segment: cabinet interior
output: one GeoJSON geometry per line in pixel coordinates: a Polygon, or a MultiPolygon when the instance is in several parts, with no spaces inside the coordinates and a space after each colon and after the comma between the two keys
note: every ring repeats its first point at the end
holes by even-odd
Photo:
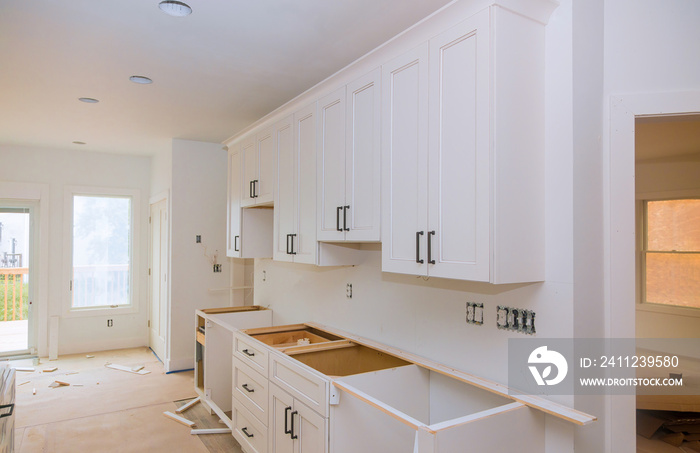
{"type": "Polygon", "coordinates": [[[293,354],[295,359],[326,375],[333,377],[338,376],[345,376],[407,365],[411,363],[377,350],[353,343],[349,343],[346,347],[332,349],[304,351],[293,354]]]}

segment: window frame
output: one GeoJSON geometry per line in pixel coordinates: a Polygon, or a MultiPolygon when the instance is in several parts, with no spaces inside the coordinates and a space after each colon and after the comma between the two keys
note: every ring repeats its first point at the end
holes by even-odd
{"type": "Polygon", "coordinates": [[[637,255],[636,260],[636,272],[637,276],[636,295],[636,310],[646,311],[688,317],[695,317],[700,318],[700,307],[689,307],[674,305],[651,303],[646,301],[646,258],[647,230],[646,226],[647,208],[646,210],[647,202],[692,199],[700,199],[700,189],[694,189],[690,190],[681,190],[656,193],[641,193],[636,195],[636,215],[637,219],[636,250],[637,255]]]}
{"type": "Polygon", "coordinates": [[[63,317],[85,317],[137,313],[139,309],[139,303],[140,295],[139,291],[140,227],[140,213],[141,209],[140,198],[140,193],[139,189],[111,188],[80,186],[66,186],[64,194],[64,232],[63,236],[64,266],[63,281],[65,285],[65,290],[63,300],[63,317]],[[73,208],[75,196],[116,197],[131,199],[130,272],[129,278],[130,284],[130,304],[113,307],[104,306],[94,307],[72,307],[73,255],[73,208]]]}

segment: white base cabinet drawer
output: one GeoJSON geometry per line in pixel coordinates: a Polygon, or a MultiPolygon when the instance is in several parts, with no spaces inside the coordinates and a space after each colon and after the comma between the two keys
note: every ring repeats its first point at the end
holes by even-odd
{"type": "Polygon", "coordinates": [[[240,360],[234,358],[233,365],[233,399],[234,407],[241,404],[245,407],[266,426],[268,422],[268,379],[262,376],[240,360]]]}
{"type": "Polygon", "coordinates": [[[232,432],[235,439],[239,442],[246,453],[267,453],[268,449],[268,431],[266,426],[261,422],[244,407],[235,404],[232,413],[232,432]]]}
{"type": "Polygon", "coordinates": [[[300,366],[297,362],[280,353],[280,354],[270,354],[270,371],[269,378],[271,384],[275,384],[317,412],[324,417],[328,417],[328,405],[329,381],[300,366]]]}
{"type": "Polygon", "coordinates": [[[233,339],[233,357],[238,359],[245,363],[265,377],[268,377],[268,350],[263,344],[256,344],[257,342],[250,337],[240,332],[235,332],[233,339]]]}

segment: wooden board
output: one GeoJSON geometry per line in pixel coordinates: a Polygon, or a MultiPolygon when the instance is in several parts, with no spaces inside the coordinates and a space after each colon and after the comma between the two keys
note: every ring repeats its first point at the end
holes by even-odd
{"type": "Polygon", "coordinates": [[[259,306],[242,306],[232,307],[212,308],[199,310],[206,314],[210,314],[231,313],[252,311],[267,310],[267,308],[259,306]]]}
{"type": "Polygon", "coordinates": [[[162,414],[169,418],[177,422],[187,426],[191,427],[195,426],[195,423],[190,420],[183,417],[177,415],[169,411],[166,411],[162,414]]]}

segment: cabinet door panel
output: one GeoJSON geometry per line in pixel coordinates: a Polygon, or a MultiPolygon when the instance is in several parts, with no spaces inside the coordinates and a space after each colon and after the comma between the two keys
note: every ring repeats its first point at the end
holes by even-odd
{"type": "Polygon", "coordinates": [[[297,112],[294,116],[294,125],[295,141],[298,159],[294,166],[296,176],[295,181],[295,200],[297,204],[295,224],[297,236],[293,238],[294,242],[294,261],[299,263],[316,264],[317,257],[316,224],[316,138],[315,115],[316,105],[315,103],[297,112]]]}
{"type": "Polygon", "coordinates": [[[326,431],[326,420],[318,414],[299,401],[295,401],[294,406],[294,412],[296,412],[294,419],[293,433],[297,438],[294,453],[324,453],[327,451],[326,446],[328,437],[326,431]]]}
{"type": "Polygon", "coordinates": [[[288,394],[273,384],[270,384],[269,391],[269,414],[270,418],[268,427],[269,439],[269,451],[275,453],[292,453],[294,450],[294,442],[289,433],[285,433],[285,426],[289,430],[291,424],[290,419],[294,404],[293,398],[288,394]]]}
{"type": "Polygon", "coordinates": [[[240,248],[241,240],[240,236],[241,226],[240,222],[241,216],[240,208],[241,198],[241,163],[239,150],[229,151],[228,158],[228,183],[227,242],[227,257],[240,257],[240,248]]]}
{"type": "MultiPolygon", "coordinates": [[[[426,44],[384,65],[382,69],[382,170],[382,198],[384,205],[382,223],[382,267],[384,271],[414,274],[426,274],[426,266],[416,262],[416,233],[427,228],[427,184],[428,82],[427,65],[428,49],[426,44]]],[[[418,247],[421,259],[426,260],[425,234],[419,238],[418,247]]]]}
{"type": "Polygon", "coordinates": [[[377,70],[349,84],[347,88],[348,97],[347,114],[347,142],[346,147],[345,203],[349,208],[347,214],[348,226],[350,230],[346,232],[346,240],[361,241],[380,241],[380,170],[380,101],[380,69],[377,70]]]}
{"type": "Polygon", "coordinates": [[[429,275],[485,281],[489,280],[490,221],[489,106],[488,12],[484,12],[437,37],[430,41],[431,97],[429,171],[429,231],[436,231],[431,238],[431,257],[436,263],[429,265],[429,275]]]}
{"type": "Polygon", "coordinates": [[[242,162],[243,172],[241,206],[249,206],[255,204],[255,200],[253,197],[251,181],[257,179],[258,173],[258,169],[257,148],[254,136],[242,144],[241,150],[242,154],[242,162]]]}
{"type": "Polygon", "coordinates": [[[274,174],[274,165],[273,161],[274,151],[273,127],[257,135],[258,168],[259,172],[257,178],[255,200],[256,204],[269,203],[273,201],[274,174]]]}
{"type": "Polygon", "coordinates": [[[336,241],[343,240],[345,235],[345,231],[338,231],[338,227],[342,228],[342,213],[338,209],[345,205],[345,161],[346,129],[345,116],[346,112],[345,87],[321,99],[319,103],[317,164],[318,204],[318,240],[336,241]]]}
{"type": "Polygon", "coordinates": [[[295,232],[294,222],[295,216],[295,190],[294,181],[296,156],[295,158],[292,118],[289,117],[277,124],[275,131],[274,153],[275,161],[275,175],[277,182],[277,189],[274,194],[273,249],[273,259],[280,261],[292,261],[293,255],[287,254],[288,246],[288,235],[295,232]]]}

